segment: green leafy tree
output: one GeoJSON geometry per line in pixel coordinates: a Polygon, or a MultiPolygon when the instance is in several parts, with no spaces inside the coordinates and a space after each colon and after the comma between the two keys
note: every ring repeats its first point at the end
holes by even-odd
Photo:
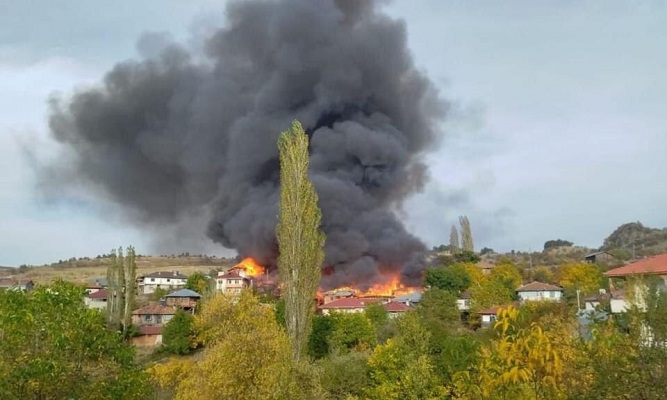
{"type": "Polygon", "coordinates": [[[163,331],[163,341],[162,348],[169,353],[182,355],[190,353],[194,347],[193,334],[194,334],[193,329],[194,319],[191,314],[183,310],[179,309],[171,320],[166,325],[163,331]]]}
{"type": "Polygon", "coordinates": [[[203,296],[208,294],[210,290],[210,280],[202,272],[196,271],[188,277],[186,283],[185,288],[196,292],[203,296]]]}
{"type": "Polygon", "coordinates": [[[360,348],[362,349],[374,347],[377,342],[376,331],[371,321],[362,313],[333,313],[330,317],[332,321],[332,330],[329,339],[329,345],[332,350],[344,352],[353,348],[360,348]]]}
{"type": "Polygon", "coordinates": [[[321,368],[320,381],[322,387],[327,394],[329,399],[334,400],[346,400],[352,398],[362,398],[366,390],[370,385],[368,360],[369,356],[366,352],[354,351],[347,353],[336,353],[332,354],[328,357],[322,359],[316,364],[321,368]]]}
{"type": "Polygon", "coordinates": [[[305,351],[310,331],[315,297],[321,275],[321,267],[324,260],[324,247],[325,236],[320,229],[321,212],[318,206],[318,196],[308,176],[309,157],[308,150],[308,138],[300,123],[294,120],[291,128],[281,134],[278,143],[280,158],[280,204],[279,223],[277,227],[277,234],[279,253],[278,265],[280,278],[283,284],[283,297],[285,301],[285,315],[287,332],[292,344],[293,358],[297,361],[305,351]]]}
{"type": "Polygon", "coordinates": [[[164,298],[169,293],[166,289],[162,288],[156,288],[153,293],[150,294],[150,299],[153,301],[158,301],[164,298]]]}
{"type": "Polygon", "coordinates": [[[315,359],[319,359],[328,355],[330,351],[329,344],[329,340],[333,327],[332,319],[328,316],[322,315],[315,315],[312,321],[313,326],[309,337],[308,348],[308,355],[315,359]]]}
{"type": "Polygon", "coordinates": [[[364,311],[364,313],[366,316],[372,323],[376,329],[378,329],[388,323],[389,319],[388,313],[382,305],[378,303],[368,305],[364,311]]]}
{"type": "Polygon", "coordinates": [[[472,281],[465,267],[460,264],[454,264],[445,268],[432,268],[427,270],[425,276],[425,282],[428,287],[441,289],[452,293],[457,296],[471,285],[472,281]]]}
{"type": "Polygon", "coordinates": [[[129,332],[131,325],[131,314],[132,310],[135,305],[136,287],[136,257],[134,248],[131,246],[127,248],[127,253],[125,256],[122,248],[112,251],[111,258],[111,262],[107,270],[108,295],[107,306],[107,322],[109,326],[114,329],[119,329],[125,337],[129,337],[129,332]]]}
{"type": "Polygon", "coordinates": [[[456,305],[456,301],[457,297],[449,291],[437,288],[431,288],[424,293],[417,309],[417,313],[421,318],[424,324],[434,332],[442,332],[451,329],[460,323],[460,313],[456,305]]]}
{"type": "Polygon", "coordinates": [[[399,333],[395,338],[390,339],[384,344],[376,347],[368,362],[372,384],[368,389],[365,398],[376,399],[433,399],[446,398],[446,388],[436,372],[433,360],[429,354],[431,331],[424,327],[416,313],[409,313],[399,319],[398,329],[399,333]]]}
{"type": "Polygon", "coordinates": [[[119,399],[143,399],[150,393],[147,376],[134,361],[134,348],[123,342],[121,335],[106,328],[105,317],[99,311],[86,309],[83,300],[84,292],[82,288],[69,283],[59,281],[49,286],[42,286],[29,293],[11,290],[0,292],[0,381],[0,399],[68,399],[72,398],[119,399]]]}
{"type": "Polygon", "coordinates": [[[557,247],[569,247],[573,246],[573,242],[572,242],[565,240],[559,239],[555,239],[557,240],[550,240],[545,242],[544,245],[544,250],[546,250],[557,247]]]}

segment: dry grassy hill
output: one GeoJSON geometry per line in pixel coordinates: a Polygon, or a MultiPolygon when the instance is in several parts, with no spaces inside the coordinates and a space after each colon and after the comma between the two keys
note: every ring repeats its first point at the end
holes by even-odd
{"type": "MultiPolygon", "coordinates": [[[[60,278],[68,281],[83,282],[92,279],[106,276],[106,270],[112,259],[101,257],[94,258],[73,259],[47,265],[15,268],[0,271],[3,276],[11,275],[17,278],[30,279],[37,283],[48,283],[60,278]]],[[[137,276],[157,271],[169,271],[176,270],[188,275],[196,271],[207,273],[211,270],[234,266],[234,259],[200,256],[137,256],[137,276]]]]}

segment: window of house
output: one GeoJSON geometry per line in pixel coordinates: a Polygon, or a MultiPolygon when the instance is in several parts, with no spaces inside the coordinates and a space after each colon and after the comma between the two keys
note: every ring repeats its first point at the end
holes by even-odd
{"type": "Polygon", "coordinates": [[[232,280],[227,280],[227,283],[230,284],[232,283],[232,280]]]}
{"type": "Polygon", "coordinates": [[[170,278],[165,279],[168,281],[166,282],[170,282],[170,278]]]}
{"type": "Polygon", "coordinates": [[[150,322],[152,318],[151,319],[151,315],[145,315],[144,317],[144,321],[149,322],[150,322]]]}
{"type": "Polygon", "coordinates": [[[556,297],[555,293],[554,291],[550,291],[549,293],[549,297],[552,298],[556,297]]]}
{"type": "Polygon", "coordinates": [[[155,282],[155,278],[150,278],[150,282],[155,282]]]}
{"type": "Polygon", "coordinates": [[[491,315],[490,317],[490,321],[492,322],[496,321],[496,317],[497,319],[496,315],[491,315]]]}

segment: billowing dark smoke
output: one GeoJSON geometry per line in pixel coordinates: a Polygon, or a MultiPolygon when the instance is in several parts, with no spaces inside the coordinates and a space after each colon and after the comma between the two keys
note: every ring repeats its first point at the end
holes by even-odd
{"type": "MultiPolygon", "coordinates": [[[[406,282],[418,280],[424,244],[407,232],[392,210],[407,196],[422,187],[427,171],[419,156],[436,144],[436,130],[445,108],[430,81],[416,69],[407,47],[405,25],[381,13],[373,1],[343,0],[297,0],[265,1],[234,1],[227,7],[227,24],[207,41],[205,56],[195,54],[175,44],[164,45],[155,55],[116,65],[99,87],[76,93],[68,103],[55,103],[50,123],[53,136],[66,147],[60,162],[49,170],[74,171],[76,180],[98,190],[126,210],[133,221],[148,227],[179,225],[195,210],[207,210],[211,216],[207,231],[210,239],[269,265],[276,261],[275,230],[278,210],[279,176],[276,140],[293,119],[299,119],[311,135],[312,177],[319,195],[327,241],[324,287],[342,284],[372,285],[399,271],[406,282]]],[[[151,37],[140,42],[145,48],[151,37]]]]}

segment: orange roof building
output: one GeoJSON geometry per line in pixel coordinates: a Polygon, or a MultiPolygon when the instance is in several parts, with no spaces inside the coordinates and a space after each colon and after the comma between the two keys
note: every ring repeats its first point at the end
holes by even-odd
{"type": "Polygon", "coordinates": [[[626,277],[634,275],[663,275],[667,277],[667,253],[666,253],[642,259],[621,267],[609,270],[604,275],[611,278],[614,277],[626,277]]]}

